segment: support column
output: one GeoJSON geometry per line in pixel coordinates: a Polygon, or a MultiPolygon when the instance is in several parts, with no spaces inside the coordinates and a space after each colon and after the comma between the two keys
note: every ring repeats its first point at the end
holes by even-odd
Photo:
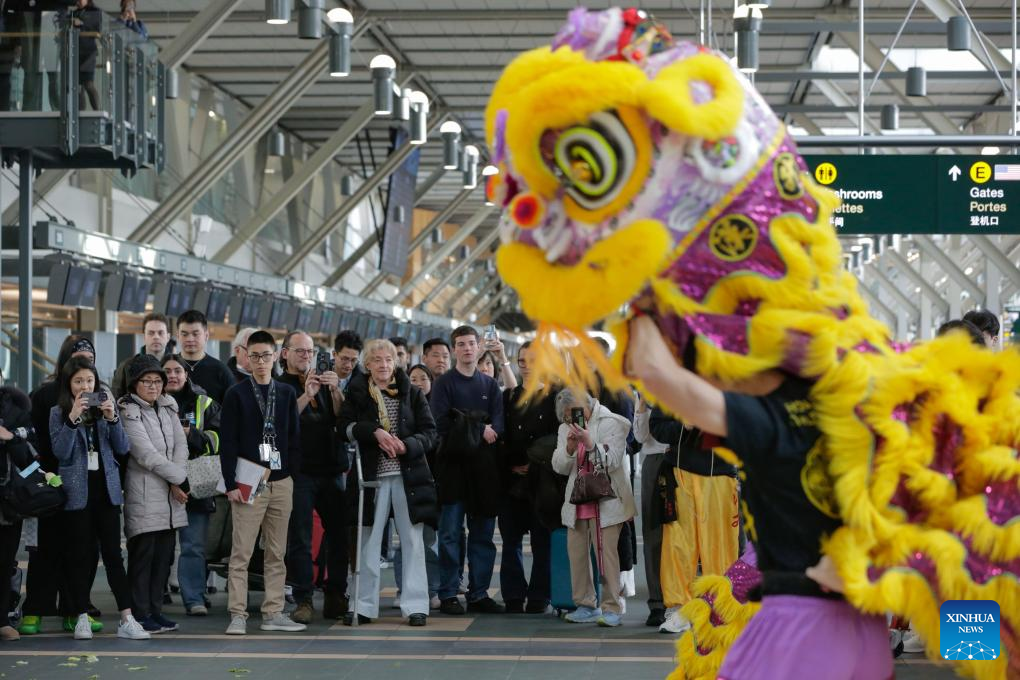
{"type": "Polygon", "coordinates": [[[34,169],[33,157],[30,149],[24,149],[19,154],[20,185],[19,198],[20,215],[19,224],[18,272],[19,315],[18,332],[18,387],[27,393],[32,390],[32,276],[33,272],[32,251],[32,221],[34,169]]]}
{"type": "MultiPolygon", "coordinates": [[[[919,338],[922,340],[930,340],[934,334],[935,326],[933,312],[933,299],[927,295],[922,294],[919,306],[920,311],[919,332],[919,338]]],[[[918,261],[920,268],[920,276],[925,282],[929,281],[932,272],[932,268],[927,257],[919,253],[918,261]]],[[[947,312],[949,307],[942,298],[936,298],[944,304],[947,312]]]]}

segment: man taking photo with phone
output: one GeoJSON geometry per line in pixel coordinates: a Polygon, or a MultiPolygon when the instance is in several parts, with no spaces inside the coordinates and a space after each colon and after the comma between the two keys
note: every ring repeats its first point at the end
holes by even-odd
{"type": "Polygon", "coordinates": [[[294,482],[293,505],[289,526],[287,557],[288,580],[292,585],[297,607],[290,617],[298,623],[309,624],[314,616],[312,597],[314,593],[312,543],[313,510],[318,512],[325,533],[326,565],[327,576],[322,617],[329,620],[341,619],[347,610],[347,564],[348,556],[345,506],[338,478],[349,466],[346,450],[337,437],[336,423],[342,401],[338,374],[332,369],[329,353],[316,351],[312,338],[304,331],[292,331],[284,339],[281,361],[284,371],[279,381],[294,388],[300,417],[301,466],[291,474],[294,482]]]}

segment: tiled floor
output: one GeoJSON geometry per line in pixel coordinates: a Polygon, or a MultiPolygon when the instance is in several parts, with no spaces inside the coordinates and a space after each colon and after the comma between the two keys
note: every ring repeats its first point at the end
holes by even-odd
{"type": "MultiPolygon", "coordinates": [[[[432,617],[427,628],[409,628],[395,609],[385,608],[379,621],[356,629],[318,620],[302,634],[261,633],[257,612],[249,621],[249,636],[242,638],[226,636],[225,594],[214,595],[212,615],[207,618],[186,618],[179,603],[168,606],[165,613],[181,623],[180,633],[160,635],[148,642],[120,641],[113,633],[114,616],[103,617],[109,629],[89,642],[77,642],[60,630],[58,619],[44,619],[44,634],[0,646],[0,679],[133,680],[202,680],[206,678],[298,680],[319,678],[333,680],[569,680],[662,680],[673,668],[673,638],[641,625],[646,614],[639,582],[639,597],[631,598],[625,625],[615,630],[567,624],[550,614],[539,616],[432,617]]],[[[954,677],[952,673],[916,657],[897,662],[897,678],[924,680],[954,677]]],[[[106,591],[101,570],[95,600],[102,609],[113,612],[113,604],[106,591]]],[[[392,586],[392,570],[384,571],[388,586],[392,586]]]]}

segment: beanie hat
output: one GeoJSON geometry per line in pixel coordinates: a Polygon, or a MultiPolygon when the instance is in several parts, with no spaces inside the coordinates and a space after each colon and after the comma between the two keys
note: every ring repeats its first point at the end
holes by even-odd
{"type": "Polygon", "coordinates": [[[129,390],[133,390],[139,379],[146,374],[151,373],[157,374],[162,380],[164,386],[166,385],[167,379],[165,371],[161,366],[159,360],[154,356],[146,354],[140,354],[132,358],[127,367],[129,390]]]}

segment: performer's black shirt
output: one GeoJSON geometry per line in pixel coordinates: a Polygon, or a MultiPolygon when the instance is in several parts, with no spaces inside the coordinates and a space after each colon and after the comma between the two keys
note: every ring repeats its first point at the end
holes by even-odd
{"type": "Polygon", "coordinates": [[[747,530],[757,550],[759,567],[762,571],[801,572],[820,561],[820,539],[840,526],[831,484],[816,444],[820,443],[813,405],[809,397],[810,383],[788,377],[781,386],[767,396],[755,397],[729,392],[724,393],[728,436],[723,443],[743,461],[742,490],[747,530]]]}

